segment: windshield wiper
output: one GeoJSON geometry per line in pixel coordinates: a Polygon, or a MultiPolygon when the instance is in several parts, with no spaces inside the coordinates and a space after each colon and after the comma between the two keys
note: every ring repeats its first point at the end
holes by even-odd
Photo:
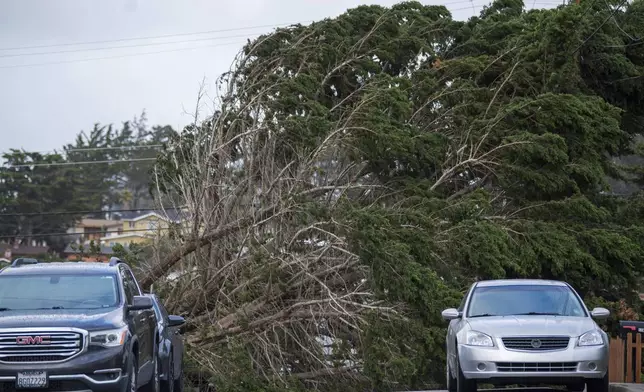
{"type": "Polygon", "coordinates": [[[515,315],[548,315],[559,316],[563,315],[561,313],[551,312],[529,312],[525,313],[520,313],[515,315]]]}
{"type": "Polygon", "coordinates": [[[494,314],[485,313],[483,314],[479,314],[470,316],[467,318],[484,317],[489,317],[498,316],[494,314]]]}

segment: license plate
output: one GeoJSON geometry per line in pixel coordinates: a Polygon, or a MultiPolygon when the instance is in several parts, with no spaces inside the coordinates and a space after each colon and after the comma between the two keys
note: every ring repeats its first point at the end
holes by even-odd
{"type": "Polygon", "coordinates": [[[16,388],[19,389],[48,388],[48,379],[46,371],[25,371],[17,373],[16,382],[16,388]]]}

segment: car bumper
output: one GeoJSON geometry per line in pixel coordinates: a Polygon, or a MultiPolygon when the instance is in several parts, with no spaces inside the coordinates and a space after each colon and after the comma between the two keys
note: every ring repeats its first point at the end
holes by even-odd
{"type": "Polygon", "coordinates": [[[507,350],[500,343],[495,347],[475,347],[459,344],[458,348],[459,360],[463,375],[468,379],[488,380],[492,382],[511,382],[523,384],[527,381],[542,382],[546,383],[559,381],[566,382],[574,382],[581,379],[602,378],[606,374],[609,356],[608,345],[589,347],[576,347],[573,343],[566,349],[562,350],[542,352],[535,352],[507,350]]]}
{"type": "Polygon", "coordinates": [[[14,391],[17,372],[32,370],[39,371],[46,371],[49,381],[49,387],[45,390],[53,392],[108,392],[125,391],[128,384],[124,351],[124,348],[112,348],[93,351],[88,351],[70,360],[58,363],[0,363],[0,391],[14,391]]]}

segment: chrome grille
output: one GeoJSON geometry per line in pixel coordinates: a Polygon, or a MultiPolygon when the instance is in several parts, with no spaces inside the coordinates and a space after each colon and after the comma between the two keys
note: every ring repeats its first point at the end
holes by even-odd
{"type": "Polygon", "coordinates": [[[505,347],[512,350],[537,351],[561,350],[568,347],[570,341],[570,337],[504,337],[502,340],[505,347]]]}
{"type": "Polygon", "coordinates": [[[504,372],[573,372],[577,370],[578,362],[551,362],[553,363],[546,362],[532,363],[510,362],[499,362],[501,363],[496,363],[497,371],[504,372]]]}
{"type": "Polygon", "coordinates": [[[0,331],[0,362],[11,363],[38,362],[54,362],[63,361],[75,356],[83,350],[84,344],[84,336],[80,331],[64,330],[22,330],[20,331],[0,331]]]}

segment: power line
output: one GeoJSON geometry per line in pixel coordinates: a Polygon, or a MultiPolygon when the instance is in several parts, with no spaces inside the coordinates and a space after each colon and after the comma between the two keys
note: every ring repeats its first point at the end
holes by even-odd
{"type": "MultiPolygon", "coordinates": [[[[179,33],[150,36],[131,37],[107,40],[85,41],[56,44],[51,44],[11,47],[0,48],[1,51],[23,50],[73,46],[84,45],[105,44],[121,42],[168,38],[196,35],[200,35],[222,33],[228,32],[250,30],[264,28],[272,28],[304,24],[314,22],[314,20],[305,20],[296,22],[275,24],[257,25],[223,29],[201,31],[193,32],[179,33]]],[[[472,0],[459,0],[445,3],[445,6],[456,4],[472,3],[472,0]]],[[[460,9],[453,9],[455,10],[470,9],[470,6],[460,9]]]]}
{"type": "Polygon", "coordinates": [[[32,213],[0,213],[0,217],[15,216],[24,216],[55,215],[78,215],[93,214],[106,213],[129,212],[158,211],[169,210],[180,210],[186,208],[184,205],[179,207],[167,207],[162,209],[156,208],[123,209],[101,210],[89,210],[67,211],[34,212],[32,213]]]}
{"type": "MultiPolygon", "coordinates": [[[[220,44],[200,46],[196,47],[165,50],[150,52],[136,53],[114,56],[109,56],[85,59],[69,60],[50,62],[27,64],[21,64],[4,66],[0,66],[0,69],[4,69],[28,67],[65,64],[89,61],[107,60],[139,56],[184,51],[205,48],[232,45],[238,45],[246,43],[244,42],[232,42],[220,44]]],[[[250,27],[245,27],[236,29],[216,30],[205,32],[194,33],[174,34],[150,37],[130,38],[111,40],[76,43],[72,43],[55,45],[44,45],[27,47],[5,48],[0,50],[33,49],[35,48],[63,46],[97,43],[117,42],[141,39],[162,38],[167,37],[196,34],[200,34],[256,28],[265,27],[275,27],[291,25],[299,23],[294,23],[290,24],[256,26],[250,27]]],[[[445,6],[452,4],[463,3],[472,3],[471,0],[463,0],[445,4],[445,6]]],[[[470,9],[473,5],[449,10],[452,12],[461,10],[470,9]]],[[[557,3],[539,2],[540,5],[560,5],[557,3]]],[[[486,4],[476,5],[476,8],[484,7],[486,4]]]]}
{"type": "Polygon", "coordinates": [[[194,42],[209,41],[221,39],[236,38],[248,38],[248,35],[244,34],[245,35],[238,35],[218,37],[201,38],[189,40],[165,42],[148,43],[107,47],[93,48],[87,48],[64,50],[44,52],[35,52],[19,54],[0,54],[0,58],[20,57],[25,56],[47,55],[56,54],[73,53],[91,51],[109,50],[127,48],[131,48],[153,46],[157,46],[173,44],[189,43],[194,42]]]}
{"type": "Polygon", "coordinates": [[[221,44],[198,46],[199,47],[182,48],[149,52],[136,53],[114,56],[109,56],[85,59],[65,60],[61,61],[14,65],[4,66],[0,66],[0,69],[17,68],[38,66],[67,64],[80,62],[104,60],[124,58],[144,55],[148,55],[183,51],[223,46],[244,44],[246,42],[231,42],[221,44]]]}
{"type": "Polygon", "coordinates": [[[5,166],[5,168],[27,168],[43,166],[68,166],[77,165],[92,164],[119,163],[130,162],[149,161],[153,161],[157,158],[132,158],[134,159],[112,160],[86,161],[70,162],[41,163],[25,164],[5,166]]]}
{"type": "MultiPolygon", "coordinates": [[[[22,50],[47,48],[64,47],[83,45],[106,44],[120,42],[124,42],[155,39],[170,38],[186,36],[211,34],[258,29],[263,28],[272,28],[304,24],[314,22],[313,20],[307,20],[290,23],[272,24],[250,26],[193,32],[179,33],[150,36],[131,37],[106,40],[86,41],[56,44],[34,45],[28,46],[10,47],[0,48],[0,51],[22,50]]],[[[446,3],[445,6],[455,4],[472,3],[472,0],[461,0],[446,3]]],[[[453,9],[456,11],[470,8],[470,6],[460,9],[453,9]]]]}
{"type": "Polygon", "coordinates": [[[150,145],[140,145],[126,146],[104,147],[98,147],[78,148],[74,148],[65,150],[65,152],[70,152],[91,151],[114,150],[140,149],[151,148],[156,148],[163,147],[163,144],[152,144],[150,145]]]}
{"type": "Polygon", "coordinates": [[[313,21],[305,21],[303,22],[261,25],[224,29],[195,32],[169,34],[153,36],[133,37],[108,40],[88,41],[70,43],[43,45],[26,46],[20,47],[0,48],[0,51],[18,50],[33,49],[82,45],[100,44],[131,41],[177,37],[181,36],[198,35],[218,33],[227,32],[247,30],[262,28],[279,27],[312,22],[313,21]]]}
{"type": "Polygon", "coordinates": [[[584,41],[578,46],[575,49],[571,54],[574,54],[592,38],[611,18],[613,18],[616,13],[620,10],[622,6],[626,4],[628,0],[622,0],[622,1],[609,15],[584,41]]]}
{"type": "MultiPolygon", "coordinates": [[[[56,233],[42,233],[27,235],[10,235],[0,236],[0,239],[31,238],[55,237],[62,236],[72,236],[85,234],[87,233],[76,233],[58,232],[56,233]]],[[[124,233],[135,232],[153,232],[157,230],[168,230],[173,229],[170,227],[158,227],[154,229],[132,229],[122,230],[116,235],[120,235],[124,233]]]]}
{"type": "Polygon", "coordinates": [[[9,149],[12,150],[16,150],[26,154],[51,154],[56,153],[58,154],[78,152],[106,151],[115,150],[130,150],[154,148],[158,148],[163,147],[163,144],[151,144],[149,145],[140,145],[124,146],[102,147],[73,148],[69,149],[64,149],[60,151],[55,150],[43,151],[27,151],[23,149],[9,149]]]}

